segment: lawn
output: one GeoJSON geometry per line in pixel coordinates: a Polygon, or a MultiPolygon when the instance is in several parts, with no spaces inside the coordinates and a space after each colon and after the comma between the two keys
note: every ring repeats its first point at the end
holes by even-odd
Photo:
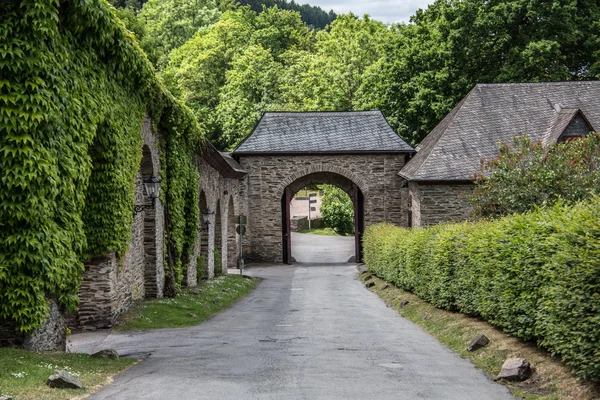
{"type": "Polygon", "coordinates": [[[41,353],[9,348],[0,348],[0,396],[5,395],[11,396],[16,400],[55,400],[70,399],[83,396],[94,391],[97,387],[108,383],[112,377],[137,362],[136,358],[122,358],[118,360],[109,360],[93,358],[88,355],[57,352],[48,352],[41,353]],[[76,376],[84,384],[84,389],[61,389],[51,388],[46,385],[46,381],[53,371],[58,369],[68,371],[76,376]]]}
{"type": "Polygon", "coordinates": [[[462,314],[439,309],[416,296],[380,279],[369,272],[361,274],[361,281],[372,281],[376,284],[369,289],[376,293],[392,308],[397,310],[399,314],[422,327],[444,344],[464,358],[468,359],[478,368],[482,370],[492,379],[498,374],[505,359],[512,357],[523,357],[530,361],[535,370],[534,376],[521,383],[511,383],[507,385],[515,397],[530,400],[571,400],[596,399],[600,398],[600,384],[579,380],[571,372],[568,367],[531,343],[527,343],[506,334],[484,321],[462,314]],[[487,347],[471,352],[466,350],[468,343],[481,332],[491,340],[487,347]]]}
{"type": "Polygon", "coordinates": [[[325,228],[314,229],[308,230],[309,229],[303,230],[299,230],[298,233],[311,234],[317,235],[332,236],[340,236],[339,234],[335,232],[332,228],[327,227],[325,228]]]}
{"type": "Polygon", "coordinates": [[[118,320],[115,330],[145,330],[149,329],[186,327],[198,324],[210,318],[216,314],[226,309],[252,291],[259,284],[260,279],[237,275],[224,275],[211,280],[204,281],[194,288],[186,288],[177,298],[150,299],[135,303],[133,307],[118,320]]]}

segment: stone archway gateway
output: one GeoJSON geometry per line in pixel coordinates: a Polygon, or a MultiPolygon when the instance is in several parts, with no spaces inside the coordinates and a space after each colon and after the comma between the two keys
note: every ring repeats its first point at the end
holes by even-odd
{"type": "Polygon", "coordinates": [[[361,259],[361,236],[366,226],[383,221],[406,226],[408,221],[408,188],[402,186],[397,174],[414,153],[414,149],[393,131],[380,111],[354,112],[265,113],[250,136],[243,141],[232,154],[247,173],[249,235],[251,255],[254,259],[273,262],[291,262],[289,219],[289,201],[294,192],[310,183],[332,183],[347,192],[355,204],[356,258],[361,259]]]}
{"type": "MultiPolygon", "coordinates": [[[[295,193],[308,185],[317,184],[330,184],[338,187],[346,192],[352,201],[354,206],[354,223],[355,249],[354,258],[356,262],[360,262],[362,258],[362,243],[361,241],[364,230],[364,196],[360,186],[347,176],[354,174],[346,172],[343,175],[337,172],[323,171],[307,173],[303,175],[304,172],[300,172],[292,176],[300,175],[301,176],[285,187],[281,200],[282,218],[282,248],[283,262],[290,265],[292,261],[290,214],[290,202],[295,193]]],[[[354,180],[359,180],[355,176],[354,180]]]]}

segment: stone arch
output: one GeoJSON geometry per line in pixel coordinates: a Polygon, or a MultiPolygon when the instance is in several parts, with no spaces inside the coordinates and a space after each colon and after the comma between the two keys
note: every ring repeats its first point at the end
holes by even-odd
{"type": "Polygon", "coordinates": [[[342,167],[341,167],[319,163],[315,163],[309,167],[295,172],[287,176],[282,182],[279,187],[279,191],[278,192],[280,195],[284,193],[285,188],[289,186],[296,181],[308,175],[319,173],[330,173],[339,175],[346,178],[354,183],[364,195],[368,186],[363,178],[348,170],[342,167]]]}
{"type": "Polygon", "coordinates": [[[209,231],[208,227],[203,220],[202,213],[208,210],[208,205],[205,191],[201,189],[199,197],[199,212],[200,210],[199,231],[198,233],[199,237],[199,249],[198,253],[202,264],[199,268],[199,274],[197,277],[198,280],[203,279],[208,279],[209,275],[209,231]]]}
{"type": "Polygon", "coordinates": [[[228,268],[235,268],[237,263],[237,238],[235,216],[236,215],[234,205],[233,195],[230,194],[228,203],[227,222],[227,260],[226,264],[228,268]]]}
{"type": "Polygon", "coordinates": [[[222,248],[223,228],[221,208],[221,203],[220,199],[217,199],[214,217],[214,252],[213,256],[214,258],[214,275],[221,274],[223,271],[223,253],[222,248]]]}
{"type": "Polygon", "coordinates": [[[289,178],[284,180],[285,185],[282,191],[281,200],[281,208],[282,248],[283,262],[287,264],[291,264],[293,259],[292,255],[290,217],[290,203],[293,195],[301,189],[311,184],[327,183],[332,184],[340,188],[346,192],[352,200],[354,207],[354,214],[355,248],[354,261],[360,262],[362,254],[362,237],[364,230],[364,194],[359,185],[354,181],[348,177],[330,170],[342,170],[339,168],[331,167],[333,168],[319,169],[308,168],[306,174],[299,173],[293,174],[289,178]]]}
{"type": "Polygon", "coordinates": [[[142,159],[139,172],[139,190],[142,194],[141,198],[137,198],[138,189],[136,187],[136,204],[142,204],[145,208],[141,213],[143,220],[144,277],[144,289],[146,298],[151,298],[162,297],[162,285],[159,278],[158,268],[162,269],[162,265],[159,261],[160,252],[158,251],[157,206],[158,200],[154,200],[145,195],[144,185],[144,181],[156,175],[157,166],[155,164],[151,149],[148,144],[144,144],[142,151],[142,159]]]}

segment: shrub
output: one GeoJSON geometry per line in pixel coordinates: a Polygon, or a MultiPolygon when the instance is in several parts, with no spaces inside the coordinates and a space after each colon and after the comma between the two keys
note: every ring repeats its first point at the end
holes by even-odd
{"type": "Polygon", "coordinates": [[[475,175],[474,179],[477,186],[470,198],[473,205],[473,216],[500,216],[532,210],[537,206],[550,206],[560,199],[573,202],[589,198],[592,193],[596,193],[600,183],[600,134],[595,133],[580,139],[546,147],[539,142],[533,142],[526,136],[515,138],[512,145],[502,144],[499,148],[498,158],[482,162],[481,171],[475,175]]]}
{"type": "Polygon", "coordinates": [[[532,340],[561,358],[580,377],[600,382],[600,260],[600,196],[571,206],[561,201],[552,207],[490,221],[469,222],[409,230],[385,224],[368,227],[364,237],[364,257],[369,269],[381,277],[417,295],[439,307],[480,317],[509,333],[525,340],[532,340]]]}
{"type": "Polygon", "coordinates": [[[214,273],[215,275],[220,274],[223,272],[222,260],[221,259],[220,249],[215,248],[213,252],[214,256],[214,273]]]}
{"type": "Polygon", "coordinates": [[[321,205],[321,214],[323,222],[326,226],[331,228],[337,233],[341,235],[350,235],[354,233],[354,208],[351,198],[341,189],[332,185],[322,185],[324,194],[321,205]]]}
{"type": "Polygon", "coordinates": [[[207,278],[205,257],[203,256],[198,256],[197,259],[196,267],[197,273],[197,281],[199,282],[207,278]]]}

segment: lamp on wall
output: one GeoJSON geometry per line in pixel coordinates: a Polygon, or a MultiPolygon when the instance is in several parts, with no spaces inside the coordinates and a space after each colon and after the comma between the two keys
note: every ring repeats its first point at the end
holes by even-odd
{"type": "Polygon", "coordinates": [[[210,210],[211,209],[207,209],[203,211],[202,210],[202,215],[203,221],[207,228],[208,228],[208,225],[210,225],[210,216],[214,214],[214,211],[210,210]]]}
{"type": "Polygon", "coordinates": [[[154,176],[152,176],[152,177],[146,180],[144,180],[144,184],[147,196],[154,200],[154,199],[158,198],[159,194],[160,185],[161,181],[159,179],[154,176]]]}
{"type": "Polygon", "coordinates": [[[146,204],[140,205],[134,205],[134,216],[141,212],[141,211],[150,210],[155,208],[155,202],[159,195],[160,183],[162,182],[154,176],[143,181],[146,195],[148,197],[153,201],[150,205],[146,204]]]}

